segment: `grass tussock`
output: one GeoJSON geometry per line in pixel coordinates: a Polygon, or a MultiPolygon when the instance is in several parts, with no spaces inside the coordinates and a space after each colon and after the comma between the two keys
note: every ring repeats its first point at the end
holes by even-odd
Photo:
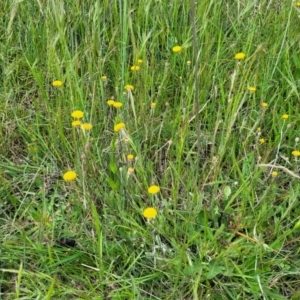
{"type": "Polygon", "coordinates": [[[299,199],[300,146],[298,109],[300,65],[298,52],[299,4],[286,1],[193,1],[188,0],[160,1],[149,0],[95,1],[16,1],[2,0],[0,4],[0,157],[0,299],[300,299],[299,262],[299,199]]]}

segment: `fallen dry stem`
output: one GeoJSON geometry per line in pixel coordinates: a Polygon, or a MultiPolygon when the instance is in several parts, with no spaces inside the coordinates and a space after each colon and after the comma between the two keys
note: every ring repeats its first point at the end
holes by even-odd
{"type": "Polygon", "coordinates": [[[288,174],[292,176],[300,179],[300,176],[283,166],[279,165],[271,164],[257,164],[257,167],[267,167],[280,169],[287,173],[288,174]]]}

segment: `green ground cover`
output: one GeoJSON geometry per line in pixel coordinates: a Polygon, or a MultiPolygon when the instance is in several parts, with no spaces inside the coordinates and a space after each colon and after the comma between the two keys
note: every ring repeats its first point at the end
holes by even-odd
{"type": "Polygon", "coordinates": [[[299,101],[300,73],[299,36],[300,4],[285,0],[226,0],[222,1],[158,0],[85,0],[1,0],[0,6],[0,299],[9,299],[288,299],[300,299],[299,223],[300,167],[299,101]]]}

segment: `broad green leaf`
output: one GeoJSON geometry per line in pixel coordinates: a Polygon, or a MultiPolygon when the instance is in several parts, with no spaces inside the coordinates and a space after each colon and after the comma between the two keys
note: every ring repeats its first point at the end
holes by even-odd
{"type": "Polygon", "coordinates": [[[293,230],[297,230],[300,229],[300,220],[296,222],[293,228],[293,230]]]}
{"type": "Polygon", "coordinates": [[[227,187],[226,185],[224,189],[223,193],[224,191],[224,196],[225,200],[227,200],[231,194],[232,193],[231,188],[228,184],[227,187]]]}
{"type": "Polygon", "coordinates": [[[225,271],[225,267],[219,263],[221,262],[216,260],[211,260],[209,264],[209,269],[207,275],[206,273],[206,278],[208,279],[212,279],[218,275],[223,273],[225,271]]]}

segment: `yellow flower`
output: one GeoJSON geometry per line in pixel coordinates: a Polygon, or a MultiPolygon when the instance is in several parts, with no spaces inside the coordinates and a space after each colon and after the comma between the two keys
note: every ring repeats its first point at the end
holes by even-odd
{"type": "Polygon", "coordinates": [[[84,114],[82,111],[78,110],[74,111],[71,113],[71,115],[72,117],[76,119],[80,119],[83,118],[84,114]]]}
{"type": "Polygon", "coordinates": [[[277,177],[278,176],[278,172],[276,171],[272,171],[271,175],[273,176],[271,177],[277,177]]]}
{"type": "Polygon", "coordinates": [[[245,59],[246,56],[245,53],[241,52],[239,54],[238,52],[235,56],[236,61],[237,60],[241,60],[245,59]]]}
{"type": "Polygon", "coordinates": [[[80,120],[76,120],[72,122],[72,127],[76,127],[81,125],[82,124],[80,120]]]}
{"type": "Polygon", "coordinates": [[[178,46],[174,46],[172,49],[172,50],[174,53],[178,53],[182,51],[182,47],[177,45],[178,46]]]}
{"type": "Polygon", "coordinates": [[[56,80],[52,82],[52,86],[55,87],[61,87],[63,84],[63,82],[59,80],[56,80]]]}
{"type": "Polygon", "coordinates": [[[114,128],[114,132],[118,132],[119,131],[125,127],[125,124],[123,123],[119,123],[115,125],[114,128]]]}
{"type": "Polygon", "coordinates": [[[137,60],[138,64],[142,64],[143,62],[143,60],[141,59],[139,59],[137,60]]]}
{"type": "Polygon", "coordinates": [[[134,86],[132,85],[127,84],[127,86],[126,84],[124,88],[127,90],[133,90],[134,88],[134,86]]]}
{"type": "Polygon", "coordinates": [[[151,103],[151,108],[155,108],[156,107],[156,103],[154,102],[151,103]]]}
{"type": "Polygon", "coordinates": [[[300,156],[300,151],[296,150],[295,149],[292,153],[292,155],[296,157],[300,156]]]}
{"type": "Polygon", "coordinates": [[[188,66],[191,65],[191,61],[189,59],[186,63],[188,66]]]}
{"type": "Polygon", "coordinates": [[[127,157],[128,160],[131,161],[134,159],[134,155],[130,154],[128,154],[127,157]]]}
{"type": "Polygon", "coordinates": [[[128,175],[132,175],[134,172],[134,168],[130,167],[129,166],[127,173],[128,171],[128,175]]]}
{"type": "Polygon", "coordinates": [[[131,70],[133,71],[137,71],[141,68],[139,67],[141,66],[135,65],[131,67],[131,70]]]}
{"type": "Polygon", "coordinates": [[[264,102],[263,103],[262,101],[261,106],[265,108],[268,107],[268,103],[264,102]]]}
{"type": "Polygon", "coordinates": [[[282,117],[282,119],[287,120],[289,117],[289,115],[287,114],[283,114],[282,117]]]}
{"type": "Polygon", "coordinates": [[[261,127],[258,127],[257,130],[259,132],[261,132],[261,127]]]}
{"type": "Polygon", "coordinates": [[[109,106],[113,106],[115,102],[113,99],[111,99],[107,101],[107,103],[109,106]]]}
{"type": "Polygon", "coordinates": [[[101,75],[101,78],[103,82],[107,81],[107,76],[103,75],[102,77],[101,75]]]}
{"type": "Polygon", "coordinates": [[[66,181],[71,181],[75,180],[77,176],[76,172],[72,171],[67,171],[67,172],[63,174],[63,179],[66,181]]]}
{"type": "Polygon", "coordinates": [[[294,5],[296,7],[300,7],[300,2],[295,2],[294,5]]]}
{"type": "Polygon", "coordinates": [[[115,108],[119,108],[122,107],[123,104],[120,102],[114,102],[113,105],[115,108]]]}
{"type": "Polygon", "coordinates": [[[157,194],[160,190],[159,186],[153,185],[148,188],[148,193],[153,194],[157,194]]]}
{"type": "Polygon", "coordinates": [[[84,123],[80,126],[85,130],[88,131],[92,129],[93,125],[92,127],[92,124],[88,123],[84,123]]]}
{"type": "Polygon", "coordinates": [[[265,139],[263,138],[262,138],[258,140],[260,144],[264,144],[265,143],[265,139]]]}
{"type": "Polygon", "coordinates": [[[253,92],[257,91],[256,90],[256,87],[250,86],[249,88],[248,86],[248,91],[253,92]]]}
{"type": "Polygon", "coordinates": [[[156,217],[157,215],[157,211],[156,209],[152,207],[147,207],[149,208],[144,209],[143,214],[144,217],[148,219],[152,219],[156,217]]]}

